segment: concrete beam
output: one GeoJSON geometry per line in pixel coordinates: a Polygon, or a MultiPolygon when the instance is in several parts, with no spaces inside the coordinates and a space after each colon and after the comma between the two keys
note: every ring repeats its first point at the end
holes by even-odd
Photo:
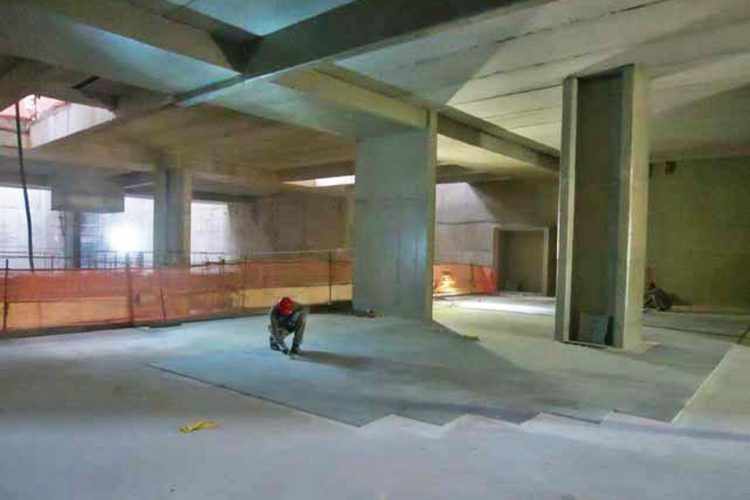
{"type": "Polygon", "coordinates": [[[534,7],[554,0],[441,0],[412,0],[407,7],[402,0],[358,0],[273,33],[259,40],[253,48],[252,53],[242,74],[181,95],[177,99],[188,106],[209,101],[241,84],[254,80],[271,77],[293,69],[310,68],[335,58],[350,57],[370,50],[400,43],[446,28],[452,24],[482,19],[488,16],[508,13],[513,10],[534,7]]]}
{"type": "Polygon", "coordinates": [[[559,160],[552,148],[539,144],[483,121],[455,111],[448,111],[440,114],[438,122],[438,134],[477,147],[541,168],[557,173],[559,169],[559,160]]]}
{"type": "Polygon", "coordinates": [[[372,115],[403,125],[416,128],[425,128],[428,123],[429,110],[364,88],[315,70],[305,70],[286,73],[277,78],[274,82],[331,103],[366,112],[372,115]]]}
{"type": "MultiPolygon", "coordinates": [[[[241,41],[228,39],[195,27],[166,18],[146,9],[139,8],[128,2],[112,0],[19,0],[25,6],[32,5],[64,16],[86,25],[141,42],[145,44],[226,69],[237,70],[244,64],[238,54],[247,54],[247,46],[241,41]]],[[[247,42],[254,38],[251,34],[245,33],[247,42]]]]}
{"type": "MultiPolygon", "coordinates": [[[[354,162],[339,162],[330,164],[281,170],[276,172],[280,182],[313,180],[319,178],[355,175],[355,167],[354,162]]],[[[437,183],[467,182],[471,183],[504,181],[510,178],[506,175],[470,169],[457,165],[438,165],[436,171],[437,183]]]]}
{"type": "MultiPolygon", "coordinates": [[[[27,186],[33,188],[49,188],[51,185],[51,180],[50,176],[44,175],[30,175],[26,175],[27,186]]],[[[18,172],[4,172],[0,171],[0,185],[11,187],[20,187],[21,185],[20,177],[18,172]]]]}
{"type": "Polygon", "coordinates": [[[0,76],[0,111],[12,105],[27,95],[32,92],[34,81],[39,78],[40,74],[45,72],[51,67],[43,63],[33,61],[19,60],[10,70],[0,76]]]}
{"type": "Polygon", "coordinates": [[[463,167],[459,165],[441,165],[437,167],[437,184],[448,183],[454,183],[463,182],[470,183],[493,182],[504,181],[512,178],[506,175],[483,171],[474,170],[463,167]]]}
{"type": "Polygon", "coordinates": [[[353,175],[355,170],[354,161],[346,161],[320,165],[290,168],[276,171],[277,178],[282,182],[295,181],[301,181],[319,178],[353,175]]]}
{"type": "Polygon", "coordinates": [[[155,181],[153,174],[149,172],[131,172],[113,177],[113,181],[127,190],[137,189],[153,185],[155,181]]]}
{"type": "Polygon", "coordinates": [[[112,111],[116,110],[120,116],[145,107],[156,108],[164,104],[164,96],[159,96],[158,102],[154,93],[135,88],[129,88],[128,96],[115,96],[97,92],[92,92],[85,86],[80,84],[92,79],[90,75],[72,70],[54,66],[43,62],[25,59],[17,59],[11,68],[0,76],[0,110],[4,109],[30,94],[36,94],[69,102],[108,109],[112,111]]]}

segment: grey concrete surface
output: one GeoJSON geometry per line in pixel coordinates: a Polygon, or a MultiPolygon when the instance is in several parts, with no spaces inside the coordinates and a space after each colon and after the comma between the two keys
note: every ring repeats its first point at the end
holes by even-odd
{"type": "Polygon", "coordinates": [[[160,166],[155,172],[155,182],[153,232],[153,247],[156,260],[159,265],[184,265],[190,263],[191,243],[191,229],[192,175],[190,171],[174,166],[160,166]]]}
{"type": "Polygon", "coordinates": [[[356,166],[354,239],[355,247],[353,302],[355,309],[363,311],[373,309],[381,313],[407,318],[429,320],[432,316],[432,296],[434,236],[437,129],[437,115],[429,112],[426,129],[422,130],[395,130],[387,135],[361,141],[358,146],[356,166]]]}
{"type": "Polygon", "coordinates": [[[747,271],[747,263],[750,258],[750,212],[745,205],[750,193],[750,170],[747,159],[730,159],[717,160],[679,161],[669,166],[663,163],[655,165],[650,182],[648,252],[648,264],[658,285],[671,293],[676,294],[682,303],[731,306],[750,310],[750,275],[747,271]]]}
{"type": "MultiPolygon", "coordinates": [[[[691,312],[679,310],[664,312],[649,309],[643,312],[643,324],[648,327],[687,333],[696,333],[728,337],[738,340],[750,326],[750,314],[738,312],[729,313],[723,312],[691,312]]],[[[447,306],[465,309],[473,309],[502,312],[551,316],[555,314],[556,301],[555,297],[547,297],[536,294],[526,293],[500,292],[494,295],[469,295],[441,298],[438,303],[447,306]]]]}
{"type": "MultiPolygon", "coordinates": [[[[496,311],[469,311],[437,303],[435,319],[450,329],[391,318],[361,319],[338,315],[314,316],[304,348],[309,354],[293,361],[267,351],[266,339],[251,339],[241,350],[227,349],[154,361],[156,366],[191,378],[269,400],[354,425],[362,425],[391,414],[442,425],[467,412],[516,422],[523,421],[543,411],[598,422],[612,410],[669,422],[677,414],[730,347],[729,340],[666,330],[650,330],[648,340],[659,345],[642,354],[632,355],[622,352],[596,350],[552,342],[552,317],[510,314],[496,311]],[[477,343],[455,333],[480,337],[477,343]]],[[[260,328],[256,319],[252,321],[253,328],[260,328]]]]}
{"type": "Polygon", "coordinates": [[[750,393],[747,386],[750,363],[750,348],[744,346],[734,345],[715,370],[704,382],[700,388],[674,420],[675,424],[681,427],[715,430],[727,432],[739,432],[750,435],[750,393]]]}
{"type": "Polygon", "coordinates": [[[557,290],[558,306],[556,313],[555,336],[560,341],[573,340],[594,342],[595,333],[586,327],[583,314],[603,318],[610,326],[612,346],[625,349],[640,349],[642,342],[642,308],[646,254],[649,150],[649,81],[643,69],[636,65],[626,65],[610,72],[584,77],[570,77],[565,80],[564,91],[563,134],[560,174],[560,201],[557,290]]]}
{"type": "MultiPolygon", "coordinates": [[[[520,426],[480,417],[464,416],[442,427],[390,416],[358,429],[150,368],[146,363],[180,354],[243,350],[267,341],[260,317],[189,324],[174,328],[107,331],[0,342],[0,498],[11,500],[173,499],[296,498],[450,499],[457,498],[579,499],[746,498],[750,448],[740,435],[701,435],[667,432],[645,425],[591,424],[543,414],[520,426]],[[178,426],[207,417],[218,421],[219,428],[186,435],[178,433],[178,426]]],[[[548,332],[552,320],[535,316],[509,315],[508,332],[497,340],[513,350],[512,333],[534,337],[548,332]]],[[[310,340],[326,325],[345,325],[339,317],[313,317],[310,340]]],[[[401,345],[405,357],[418,359],[435,353],[419,353],[413,345],[401,345]]],[[[374,342],[368,349],[389,349],[374,342]]]]}

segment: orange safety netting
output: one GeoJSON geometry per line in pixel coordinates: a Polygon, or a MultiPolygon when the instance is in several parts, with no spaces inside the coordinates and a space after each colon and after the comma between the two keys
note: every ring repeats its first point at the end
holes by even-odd
{"type": "Polygon", "coordinates": [[[230,315],[270,306],[284,295],[290,295],[305,304],[318,304],[351,299],[352,262],[347,257],[292,258],[184,267],[98,269],[90,270],[8,270],[3,278],[2,301],[2,333],[7,332],[69,327],[145,324],[230,315]]]}
{"type": "Polygon", "coordinates": [[[476,293],[494,293],[497,289],[497,278],[495,270],[490,267],[471,264],[435,264],[433,267],[433,291],[435,295],[452,295],[476,293]]]}
{"type": "MultiPolygon", "coordinates": [[[[219,263],[188,267],[134,268],[75,270],[7,270],[2,278],[2,333],[60,328],[95,327],[148,324],[231,315],[269,307],[283,296],[288,295],[305,304],[322,304],[352,299],[352,259],[332,252],[312,257],[295,257],[251,260],[237,263],[219,263]]],[[[496,290],[495,272],[489,267],[466,264],[439,264],[434,266],[434,290],[436,294],[491,293],[496,290]]]]}

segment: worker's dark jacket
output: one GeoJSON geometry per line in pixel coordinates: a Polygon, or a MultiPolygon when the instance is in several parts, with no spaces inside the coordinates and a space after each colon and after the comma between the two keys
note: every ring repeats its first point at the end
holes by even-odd
{"type": "Polygon", "coordinates": [[[285,353],[287,348],[284,339],[288,335],[294,333],[293,349],[298,349],[303,340],[306,320],[307,310],[304,306],[295,303],[292,313],[286,316],[280,313],[278,305],[273,308],[270,314],[270,324],[269,329],[271,334],[270,343],[272,349],[283,350],[285,353]]]}
{"type": "Polygon", "coordinates": [[[270,318],[272,329],[276,332],[280,327],[290,333],[294,332],[301,326],[305,318],[306,309],[301,305],[295,303],[292,314],[285,316],[280,313],[279,305],[274,306],[270,314],[270,318]]]}

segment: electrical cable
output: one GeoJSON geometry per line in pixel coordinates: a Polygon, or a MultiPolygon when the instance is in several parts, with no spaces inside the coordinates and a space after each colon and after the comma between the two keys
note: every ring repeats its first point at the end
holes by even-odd
{"type": "Polygon", "coordinates": [[[28,248],[28,256],[30,268],[34,272],[33,249],[33,240],[31,214],[26,179],[24,164],[20,114],[20,109],[19,102],[16,102],[15,107],[17,144],[18,148],[19,168],[24,200],[27,226],[28,248]]]}

